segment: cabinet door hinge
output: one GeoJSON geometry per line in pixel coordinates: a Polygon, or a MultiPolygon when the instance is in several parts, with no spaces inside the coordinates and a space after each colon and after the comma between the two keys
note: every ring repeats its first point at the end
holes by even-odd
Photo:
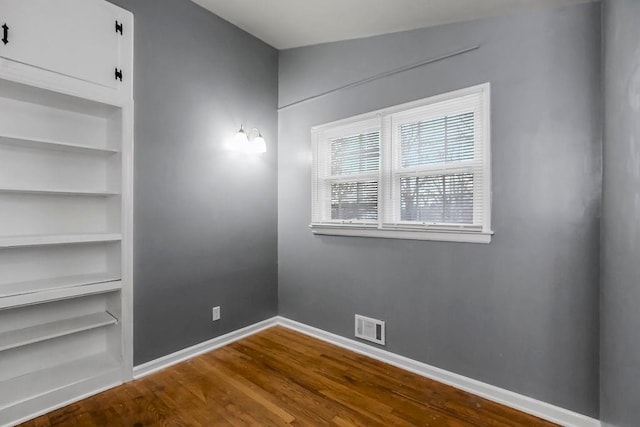
{"type": "Polygon", "coordinates": [[[4,44],[5,45],[9,43],[8,34],[9,27],[8,27],[6,23],[4,23],[1,28],[3,29],[3,37],[1,40],[4,44]]]}
{"type": "Polygon", "coordinates": [[[115,68],[115,79],[118,80],[122,81],[123,79],[123,74],[122,69],[115,68]]]}
{"type": "Polygon", "coordinates": [[[121,23],[116,20],[115,23],[115,29],[116,33],[120,33],[120,35],[123,35],[123,23],[121,23]]]}

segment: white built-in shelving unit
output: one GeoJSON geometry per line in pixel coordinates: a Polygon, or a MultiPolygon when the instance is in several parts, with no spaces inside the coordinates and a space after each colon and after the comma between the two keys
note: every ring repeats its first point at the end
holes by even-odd
{"type": "Polygon", "coordinates": [[[133,16],[128,12],[102,0],[0,0],[0,426],[11,425],[132,378],[132,208],[133,115],[132,82],[133,16]]]}

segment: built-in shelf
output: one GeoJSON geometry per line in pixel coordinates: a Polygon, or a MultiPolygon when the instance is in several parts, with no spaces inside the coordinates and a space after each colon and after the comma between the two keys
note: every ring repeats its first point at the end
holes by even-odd
{"type": "Polygon", "coordinates": [[[3,351],[72,334],[117,324],[117,319],[107,312],[100,312],[87,315],[79,316],[15,330],[0,333],[0,351],[3,351]]]}
{"type": "Polygon", "coordinates": [[[6,237],[0,237],[0,249],[5,248],[13,248],[39,246],[61,245],[87,243],[113,242],[122,240],[121,234],[81,234],[59,235],[18,236],[6,237]]]}
{"type": "Polygon", "coordinates": [[[104,155],[112,155],[117,153],[120,151],[114,149],[93,147],[93,146],[78,144],[42,139],[35,139],[12,136],[0,135],[0,144],[21,147],[43,149],[49,150],[71,152],[104,155]]]}
{"type": "Polygon", "coordinates": [[[36,189],[30,188],[8,187],[0,187],[0,193],[17,194],[51,195],[68,196],[82,196],[105,197],[119,195],[120,193],[116,192],[100,190],[93,191],[83,190],[59,189],[36,189]]]}
{"type": "Polygon", "coordinates": [[[107,354],[99,354],[52,367],[32,372],[28,374],[5,380],[0,382],[0,410],[19,404],[50,393],[87,382],[93,378],[104,377],[112,377],[116,379],[120,376],[120,364],[107,354]]]}
{"type": "Polygon", "coordinates": [[[37,415],[121,383],[130,378],[133,361],[132,294],[133,111],[132,80],[133,18],[129,12],[102,0],[58,0],[54,6],[50,0],[9,1],[13,25],[23,24],[14,48],[4,56],[0,68],[0,427],[17,425],[37,415]],[[48,54],[43,55],[40,41],[45,32],[52,41],[48,54]],[[113,65],[126,77],[119,81],[113,79],[113,65]],[[110,66],[111,74],[105,74],[103,66],[87,66],[101,61],[110,66]],[[114,22],[125,29],[116,38],[113,28],[114,22]],[[34,7],[47,13],[34,16],[34,7]]]}
{"type": "Polygon", "coordinates": [[[10,308],[84,296],[117,291],[121,289],[122,285],[119,275],[104,273],[91,274],[21,282],[0,284],[0,310],[10,308]]]}

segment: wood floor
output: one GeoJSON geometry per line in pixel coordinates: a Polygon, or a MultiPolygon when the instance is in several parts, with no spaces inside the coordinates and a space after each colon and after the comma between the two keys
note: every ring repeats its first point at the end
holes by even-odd
{"type": "Polygon", "coordinates": [[[553,424],[363,356],[345,350],[281,327],[274,327],[260,333],[141,379],[102,393],[23,424],[24,427],[67,426],[260,426],[476,426],[549,426],[553,424]]]}

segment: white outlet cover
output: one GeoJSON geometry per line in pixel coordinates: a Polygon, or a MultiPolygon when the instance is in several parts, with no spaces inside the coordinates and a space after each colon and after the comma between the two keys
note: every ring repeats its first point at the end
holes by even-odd
{"type": "Polygon", "coordinates": [[[221,315],[220,310],[220,306],[218,306],[212,308],[212,321],[215,321],[220,319],[221,315]]]}

